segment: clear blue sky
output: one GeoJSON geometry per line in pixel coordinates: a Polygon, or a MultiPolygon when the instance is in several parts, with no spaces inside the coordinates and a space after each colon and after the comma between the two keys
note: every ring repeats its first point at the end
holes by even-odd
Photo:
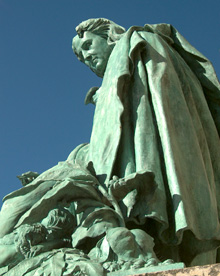
{"type": "Polygon", "coordinates": [[[139,25],[159,23],[169,23],[175,26],[188,41],[212,61],[218,76],[220,76],[220,0],[137,0],[133,1],[125,0],[37,0],[0,0],[0,198],[12,191],[22,186],[16,176],[30,170],[40,173],[67,158],[68,154],[80,143],[89,142],[92,125],[94,106],[84,106],[84,98],[89,88],[100,85],[101,79],[97,77],[84,65],[77,60],[71,51],[71,40],[75,33],[75,26],[83,20],[94,17],[106,17],[127,28],[133,25],[139,25]]]}

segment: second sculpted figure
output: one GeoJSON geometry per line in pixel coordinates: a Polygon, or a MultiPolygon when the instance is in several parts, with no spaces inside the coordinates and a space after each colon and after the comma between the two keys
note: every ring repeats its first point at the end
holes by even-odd
{"type": "Polygon", "coordinates": [[[86,20],[76,27],[77,35],[73,38],[72,47],[78,59],[84,63],[97,75],[103,79],[101,87],[92,87],[87,94],[85,102],[96,105],[94,120],[90,143],[79,146],[69,155],[68,159],[40,175],[28,173],[20,177],[26,186],[6,196],[0,215],[0,266],[4,267],[7,276],[13,275],[13,271],[19,271],[20,275],[34,275],[43,271],[49,275],[54,268],[52,264],[56,263],[56,275],[104,275],[109,272],[126,269],[144,267],[176,262],[183,262],[188,266],[215,263],[220,240],[219,206],[220,202],[220,86],[211,63],[182,37],[174,27],[166,24],[134,26],[127,30],[111,21],[103,18],[86,20]]]}

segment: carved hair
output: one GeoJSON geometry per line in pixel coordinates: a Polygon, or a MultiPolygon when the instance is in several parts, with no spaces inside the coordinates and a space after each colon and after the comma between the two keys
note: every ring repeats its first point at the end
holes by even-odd
{"type": "Polygon", "coordinates": [[[58,208],[53,209],[49,212],[47,216],[41,223],[45,226],[49,233],[51,237],[54,236],[54,238],[58,238],[58,236],[67,236],[71,235],[76,225],[76,220],[74,216],[66,209],[62,207],[58,207],[58,208]]]}
{"type": "Polygon", "coordinates": [[[125,31],[125,29],[112,21],[109,20],[104,18],[92,18],[94,19],[89,19],[81,23],[76,27],[76,31],[79,37],[82,38],[84,34],[84,32],[88,31],[93,33],[94,34],[98,35],[107,40],[108,45],[115,45],[117,40],[119,40],[122,36],[125,31]]]}

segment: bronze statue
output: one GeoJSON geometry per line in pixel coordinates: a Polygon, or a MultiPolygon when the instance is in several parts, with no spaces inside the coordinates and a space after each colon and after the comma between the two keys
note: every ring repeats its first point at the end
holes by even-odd
{"type": "MultiPolygon", "coordinates": [[[[105,275],[107,272],[182,262],[189,266],[215,263],[217,249],[220,244],[219,203],[220,195],[220,86],[211,63],[182,37],[175,28],[168,24],[148,25],[141,27],[134,26],[127,30],[107,19],[100,18],[84,21],[76,27],[77,34],[73,39],[73,49],[79,60],[86,64],[96,74],[103,79],[101,87],[92,87],[86,95],[86,103],[92,103],[96,105],[93,128],[90,143],[80,145],[69,155],[68,159],[40,175],[28,173],[21,177],[26,186],[7,196],[0,215],[0,236],[3,240],[24,225],[38,225],[54,209],[63,208],[75,217],[77,224],[72,229],[72,244],[69,243],[69,232],[63,227],[62,245],[48,246],[47,235],[37,244],[41,249],[34,258],[27,252],[28,258],[39,261],[38,269],[33,268],[33,273],[42,268],[44,258],[53,252],[53,258],[64,258],[68,255],[72,262],[67,262],[69,271],[74,271],[75,275],[105,275]],[[76,261],[83,257],[83,265],[76,270],[76,261]],[[28,178],[30,174],[35,177],[28,178]]],[[[27,258],[14,267],[11,271],[23,263],[25,268],[29,266],[27,258]]],[[[67,265],[63,262],[63,270],[67,265]]]]}

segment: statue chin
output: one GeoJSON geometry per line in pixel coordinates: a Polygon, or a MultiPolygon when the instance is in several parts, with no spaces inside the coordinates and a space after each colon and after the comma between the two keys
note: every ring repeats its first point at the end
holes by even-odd
{"type": "Polygon", "coordinates": [[[91,72],[94,72],[98,77],[103,78],[104,74],[104,70],[103,72],[96,69],[97,68],[91,68],[91,67],[89,68],[93,71],[91,72]]]}
{"type": "Polygon", "coordinates": [[[99,77],[103,78],[104,77],[104,73],[106,68],[106,64],[104,67],[103,64],[97,64],[97,66],[95,67],[89,66],[89,67],[92,71],[93,72],[99,77]]]}

